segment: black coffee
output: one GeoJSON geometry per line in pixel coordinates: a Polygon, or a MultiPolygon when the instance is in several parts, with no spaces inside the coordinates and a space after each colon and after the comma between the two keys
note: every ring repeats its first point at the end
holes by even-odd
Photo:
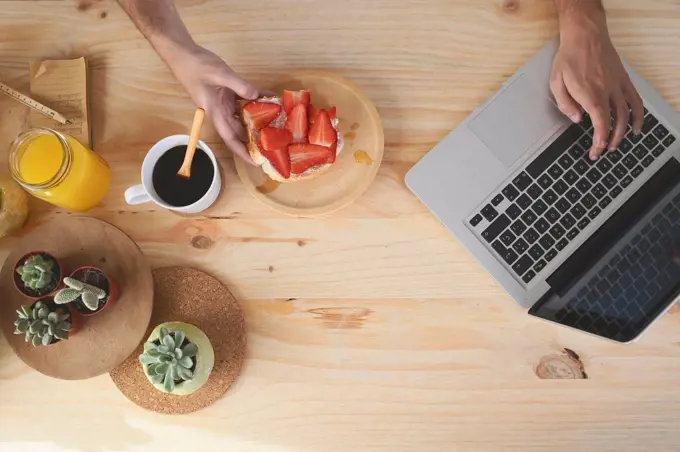
{"type": "Polygon", "coordinates": [[[187,206],[200,200],[208,191],[213,181],[215,174],[215,169],[208,155],[198,147],[194,156],[191,169],[191,179],[186,179],[176,174],[182,165],[187,146],[181,145],[169,150],[159,158],[153,170],[152,177],[153,186],[158,196],[166,203],[175,207],[187,206]]]}

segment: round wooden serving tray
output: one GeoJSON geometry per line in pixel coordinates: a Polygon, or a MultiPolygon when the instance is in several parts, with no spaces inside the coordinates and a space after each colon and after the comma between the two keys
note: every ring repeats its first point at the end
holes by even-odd
{"type": "Polygon", "coordinates": [[[32,368],[48,376],[69,380],[86,379],[106,373],[126,359],[143,339],[151,317],[153,298],[153,283],[151,270],[140,250],[130,238],[115,227],[94,218],[70,216],[40,224],[24,236],[7,258],[0,272],[0,328],[17,356],[32,368]],[[21,256],[34,250],[47,251],[62,260],[66,275],[81,266],[89,265],[98,267],[117,282],[120,288],[120,296],[117,302],[100,313],[82,319],[82,327],[73,337],[49,346],[34,347],[26,343],[23,335],[14,335],[15,310],[23,304],[29,305],[34,302],[27,298],[13,286],[13,266],[21,256]]]}
{"type": "Polygon", "coordinates": [[[344,139],[344,148],[330,169],[317,177],[292,183],[281,184],[272,180],[258,167],[254,167],[239,159],[235,159],[237,171],[248,191],[265,204],[276,210],[290,215],[307,217],[327,214],[342,208],[352,203],[365,191],[375,178],[383,157],[384,147],[384,137],[382,124],[378,112],[370,99],[352,82],[336,74],[324,71],[310,71],[296,72],[281,80],[271,88],[280,96],[284,89],[297,90],[306,89],[311,92],[312,104],[318,108],[337,107],[337,114],[340,121],[339,129],[344,139]]]}

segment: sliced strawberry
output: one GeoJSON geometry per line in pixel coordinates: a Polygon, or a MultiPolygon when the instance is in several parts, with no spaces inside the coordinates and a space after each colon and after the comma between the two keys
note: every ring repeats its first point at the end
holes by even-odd
{"type": "Polygon", "coordinates": [[[285,129],[278,129],[271,127],[266,127],[261,131],[260,140],[261,148],[270,151],[285,149],[292,143],[293,138],[291,132],[285,129]]]}
{"type": "Polygon", "coordinates": [[[290,156],[291,172],[295,174],[300,174],[312,167],[321,164],[326,163],[331,153],[331,149],[323,146],[307,144],[291,144],[288,149],[290,156]]]}
{"type": "Polygon", "coordinates": [[[310,104],[308,109],[308,113],[309,123],[310,125],[314,123],[315,120],[318,113],[318,109],[311,104],[310,104]]]}
{"type": "Polygon", "coordinates": [[[307,138],[309,126],[308,122],[306,105],[298,104],[292,110],[288,116],[285,126],[285,128],[291,132],[293,143],[307,143],[307,138]]]}
{"type": "Polygon", "coordinates": [[[309,133],[309,143],[317,145],[324,146],[329,148],[337,142],[337,132],[333,127],[328,112],[325,110],[319,110],[314,123],[313,123],[309,133]]]}
{"type": "MultiPolygon", "coordinates": [[[[314,106],[310,104],[308,111],[309,121],[310,125],[314,123],[318,114],[319,109],[318,111],[314,106]]],[[[336,106],[335,108],[334,106],[327,110],[328,112],[329,117],[331,120],[335,120],[337,116],[336,115],[336,106]]]]}
{"type": "Polygon", "coordinates": [[[262,150],[262,154],[269,160],[274,168],[284,179],[289,179],[291,172],[291,163],[289,154],[287,149],[280,149],[282,150],[268,151],[262,150]]]}
{"type": "Polygon", "coordinates": [[[309,106],[311,100],[311,96],[310,92],[305,90],[297,91],[293,91],[285,90],[283,94],[283,103],[284,109],[288,115],[296,105],[304,103],[305,107],[309,106]]]}
{"type": "Polygon", "coordinates": [[[260,149],[263,156],[268,159],[279,174],[286,179],[290,178],[291,165],[288,150],[288,146],[292,140],[292,136],[289,130],[281,130],[271,127],[265,127],[260,134],[260,149]]]}
{"type": "Polygon", "coordinates": [[[281,106],[277,104],[272,103],[258,102],[254,101],[247,104],[243,107],[243,113],[244,119],[249,128],[260,130],[269,125],[274,120],[277,118],[281,111],[281,106]]]}
{"type": "Polygon", "coordinates": [[[330,148],[331,152],[327,160],[327,163],[334,163],[336,159],[337,153],[337,138],[336,140],[330,148]]]}

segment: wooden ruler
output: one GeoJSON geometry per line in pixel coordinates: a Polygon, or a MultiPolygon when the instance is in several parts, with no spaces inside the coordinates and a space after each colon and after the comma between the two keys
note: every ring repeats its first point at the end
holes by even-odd
{"type": "Polygon", "coordinates": [[[64,117],[64,116],[40,103],[21,93],[0,82],[0,91],[26,106],[35,110],[53,119],[63,125],[72,123],[64,117]]]}

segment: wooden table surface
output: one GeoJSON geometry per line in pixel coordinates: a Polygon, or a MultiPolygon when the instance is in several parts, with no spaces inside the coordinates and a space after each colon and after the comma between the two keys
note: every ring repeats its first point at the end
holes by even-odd
{"type": "MultiPolygon", "coordinates": [[[[0,338],[0,448],[3,452],[34,450],[213,450],[273,452],[296,451],[416,451],[512,450],[591,451],[677,450],[680,446],[680,310],[671,311],[633,345],[621,346],[533,319],[521,310],[407,190],[402,180],[407,170],[558,31],[551,0],[422,0],[178,1],[180,11],[197,41],[216,52],[246,78],[264,87],[291,70],[314,67],[333,70],[357,82],[375,102],[385,124],[386,158],[374,184],[355,204],[324,219],[294,219],[277,214],[250,197],[235,174],[232,158],[209,126],[202,136],[218,153],[226,172],[224,193],[209,217],[187,218],[147,205],[131,207],[124,204],[123,189],[137,182],[141,160],[151,144],[166,135],[187,131],[194,107],[180,86],[112,0],[0,1],[0,80],[26,91],[29,59],[87,56],[91,69],[94,144],[112,166],[112,187],[104,203],[89,214],[118,226],[137,242],[154,267],[186,264],[209,272],[226,282],[246,309],[249,347],[243,375],[219,403],[192,415],[174,418],[144,412],[119,393],[107,375],[81,382],[53,380],[36,373],[14,357],[5,340],[0,338]],[[559,379],[582,370],[587,379],[559,379]]],[[[620,52],[676,109],[680,107],[680,5],[676,0],[606,0],[613,39],[620,52]]],[[[28,123],[26,109],[0,96],[0,142],[5,146],[28,123]]],[[[32,200],[31,225],[70,214],[32,200]]],[[[12,238],[0,241],[0,260],[5,258],[15,242],[12,238]]]]}

